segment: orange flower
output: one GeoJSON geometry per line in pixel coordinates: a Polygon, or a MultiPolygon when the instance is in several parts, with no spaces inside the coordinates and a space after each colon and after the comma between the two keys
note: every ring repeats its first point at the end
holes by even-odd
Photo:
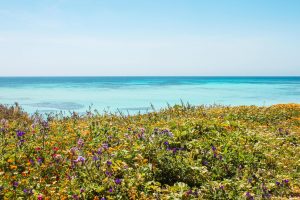
{"type": "Polygon", "coordinates": [[[27,176],[27,172],[22,172],[22,176],[26,177],[27,176]]]}
{"type": "Polygon", "coordinates": [[[10,169],[17,169],[17,166],[15,165],[10,165],[10,169]]]}

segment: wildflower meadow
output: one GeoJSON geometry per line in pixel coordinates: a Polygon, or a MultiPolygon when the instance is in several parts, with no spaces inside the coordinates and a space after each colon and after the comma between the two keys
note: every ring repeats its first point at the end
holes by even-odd
{"type": "Polygon", "coordinates": [[[144,114],[131,115],[124,113],[99,113],[95,111],[88,111],[84,114],[73,113],[67,114],[30,115],[17,106],[0,106],[0,199],[36,199],[40,200],[53,199],[93,199],[98,200],[121,199],[256,199],[300,199],[300,104],[283,104],[266,107],[248,106],[194,106],[183,104],[144,114]]]}

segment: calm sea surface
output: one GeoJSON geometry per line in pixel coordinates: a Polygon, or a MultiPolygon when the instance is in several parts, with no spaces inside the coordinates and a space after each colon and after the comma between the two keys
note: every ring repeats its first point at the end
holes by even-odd
{"type": "Polygon", "coordinates": [[[91,106],[101,112],[105,110],[114,112],[118,109],[125,113],[135,113],[139,111],[144,112],[151,111],[150,104],[152,104],[158,109],[169,105],[179,104],[181,100],[195,105],[206,104],[241,105],[269,105],[279,103],[290,103],[288,102],[300,103],[300,77],[25,77],[2,77],[0,80],[0,104],[12,104],[17,101],[26,111],[32,113],[36,111],[45,112],[57,111],[62,110],[67,112],[70,111],[85,112],[91,106]]]}

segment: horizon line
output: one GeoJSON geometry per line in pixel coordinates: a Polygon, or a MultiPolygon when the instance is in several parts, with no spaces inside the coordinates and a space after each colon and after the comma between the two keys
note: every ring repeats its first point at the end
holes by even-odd
{"type": "Polygon", "coordinates": [[[105,77],[300,77],[300,75],[4,75],[0,75],[0,78],[44,78],[42,77],[49,78],[58,78],[63,77],[61,78],[66,78],[71,77],[69,78],[84,77],[88,78],[105,77]]]}

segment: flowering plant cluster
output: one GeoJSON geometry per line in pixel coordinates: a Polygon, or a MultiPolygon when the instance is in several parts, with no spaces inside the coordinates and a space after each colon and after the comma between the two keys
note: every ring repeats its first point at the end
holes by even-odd
{"type": "Polygon", "coordinates": [[[300,106],[296,104],[284,104],[267,107],[245,106],[234,107],[216,106],[192,106],[182,104],[158,111],[145,114],[130,115],[104,113],[99,115],[92,112],[81,115],[75,113],[71,115],[53,114],[42,116],[38,114],[28,115],[17,105],[12,107],[0,106],[0,199],[93,199],[97,200],[122,199],[274,199],[300,198],[300,106]]]}

